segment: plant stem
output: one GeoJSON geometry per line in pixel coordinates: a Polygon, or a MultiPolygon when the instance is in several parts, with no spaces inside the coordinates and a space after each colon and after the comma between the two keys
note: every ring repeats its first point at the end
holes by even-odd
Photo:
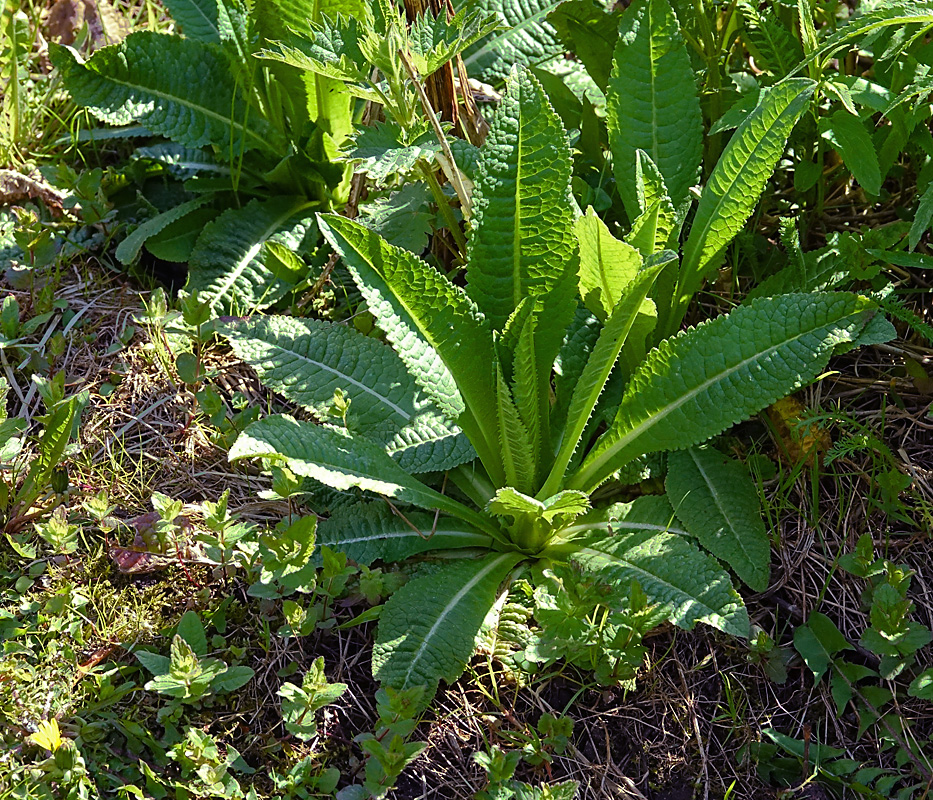
{"type": "Polygon", "coordinates": [[[465,259],[467,248],[466,239],[438,180],[430,166],[423,164],[421,168],[422,175],[430,190],[437,206],[460,252],[461,257],[465,259]]]}

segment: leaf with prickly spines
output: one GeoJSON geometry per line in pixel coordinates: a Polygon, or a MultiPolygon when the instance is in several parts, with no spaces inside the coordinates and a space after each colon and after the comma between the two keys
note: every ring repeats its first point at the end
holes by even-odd
{"type": "Polygon", "coordinates": [[[281,41],[271,42],[268,47],[260,52],[259,57],[288,64],[296,68],[340,81],[360,82],[366,79],[368,60],[359,46],[365,34],[366,23],[364,16],[345,16],[338,16],[334,21],[325,16],[311,26],[310,36],[290,36],[281,41]]]}
{"type": "Polygon", "coordinates": [[[876,312],[872,300],[849,293],[787,295],[761,299],[664,341],[649,354],[629,382],[614,421],[565,486],[591,492],[615,471],[640,455],[689,447],[703,442],[812,380],[822,371],[834,350],[841,344],[855,341],[876,312]]]}
{"type": "Polygon", "coordinates": [[[264,384],[312,412],[321,420],[328,421],[335,391],[340,390],[350,402],[347,418],[348,428],[384,445],[388,453],[407,471],[415,473],[450,469],[476,457],[472,448],[454,424],[445,420],[419,388],[399,358],[391,348],[375,339],[361,335],[352,328],[309,319],[270,316],[253,318],[219,326],[217,331],[228,339],[237,355],[256,370],[264,384]]]}
{"type": "Polygon", "coordinates": [[[460,559],[429,575],[414,578],[392,595],[383,608],[372,659],[374,676],[385,685],[398,689],[427,684],[433,692],[440,680],[452,682],[458,678],[474,651],[475,638],[495,600],[500,584],[523,557],[515,553],[495,553],[480,559],[460,559]]]}
{"type": "Polygon", "coordinates": [[[667,0],[635,0],[623,15],[607,95],[607,117],[614,170],[620,196],[630,219],[635,220],[639,214],[635,181],[636,151],[640,149],[648,154],[662,175],[672,202],[676,207],[687,197],[688,189],[697,181],[703,151],[702,116],[692,67],[676,16],[667,0]]]}
{"type": "Polygon", "coordinates": [[[639,212],[625,241],[641,253],[642,257],[646,258],[669,244],[676,225],[676,212],[667,192],[662,176],[648,154],[639,149],[636,153],[636,196],[639,212]]]}
{"type": "Polygon", "coordinates": [[[319,215],[318,220],[324,235],[343,259],[380,326],[416,381],[442,412],[459,423],[489,471],[501,477],[501,462],[495,451],[498,445],[496,386],[494,374],[495,355],[491,332],[486,321],[463,291],[444,276],[409,252],[388,244],[375,233],[348,219],[334,215],[319,215]]]}
{"type": "Polygon", "coordinates": [[[435,15],[428,13],[419,15],[410,27],[409,36],[410,54],[415,67],[422,77],[428,77],[443,65],[484,37],[503,27],[496,13],[484,12],[478,9],[461,8],[450,20],[446,14],[435,15]]]}
{"type": "Polygon", "coordinates": [[[796,123],[806,108],[815,86],[811,80],[801,78],[788,80],[763,93],[757,106],[735,132],[704,188],[684,251],[684,256],[673,314],[666,326],[668,332],[677,327],[689,301],[700,288],[708,272],[716,266],[718,257],[739,231],[753,211],[796,123]]]}
{"type": "Polygon", "coordinates": [[[230,61],[220,49],[196,40],[141,31],[130,35],[120,44],[100,49],[85,62],[73,49],[55,44],[50,45],[50,56],[71,96],[100,120],[117,126],[138,122],[154,133],[163,135],[190,148],[214,144],[223,158],[238,157],[243,150],[256,148],[278,153],[284,147],[283,138],[250,107],[232,75],[230,61]]]}
{"type": "Polygon", "coordinates": [[[263,201],[255,199],[241,208],[230,208],[204,227],[190,256],[188,280],[184,289],[190,292],[197,290],[201,299],[209,303],[213,309],[233,313],[251,313],[272,304],[288,290],[288,285],[275,276],[265,265],[259,256],[263,245],[266,241],[277,241],[296,250],[314,225],[313,217],[303,216],[309,204],[303,197],[278,197],[263,201]]]}
{"type": "Polygon", "coordinates": [[[764,591],[768,586],[770,558],[770,542],[763,522],[758,494],[746,467],[711,448],[695,448],[672,453],[668,456],[668,471],[665,486],[678,518],[703,547],[732,568],[742,581],[755,591],[764,591]]]}
{"type": "MultiPolygon", "coordinates": [[[[623,520],[610,526],[611,533],[594,534],[581,541],[572,559],[589,572],[614,585],[626,585],[636,580],[651,602],[664,606],[671,621],[678,626],[690,630],[698,622],[703,622],[733,635],[745,638],[749,633],[749,619],[741,598],[734,589],[728,575],[716,561],[682,536],[636,526],[630,531],[623,520]]],[[[655,527],[669,524],[670,516],[665,518],[663,510],[653,521],[655,527]]]]}
{"type": "Polygon", "coordinates": [[[367,566],[377,560],[392,563],[429,551],[463,548],[489,548],[493,542],[491,537],[462,521],[448,516],[422,512],[406,512],[404,517],[395,514],[386,503],[380,501],[353,505],[336,511],[325,521],[319,524],[317,531],[317,544],[344,553],[355,563],[367,566]]]}
{"type": "Polygon", "coordinates": [[[347,153],[347,158],[357,166],[357,172],[367,173],[377,184],[384,184],[391,175],[404,175],[412,171],[419,163],[432,161],[441,148],[436,136],[432,130],[426,130],[404,142],[402,129],[395,123],[376,122],[373,126],[362,127],[356,134],[351,147],[347,153]]]}
{"type": "Polygon", "coordinates": [[[294,474],[311,478],[339,490],[358,488],[387,496],[431,510],[440,509],[475,525],[482,530],[496,530],[489,520],[458,502],[427,487],[396,464],[380,445],[360,436],[355,436],[344,429],[298,421],[286,415],[273,415],[250,424],[235,442],[228,455],[231,461],[247,458],[267,458],[284,463],[294,474]]]}

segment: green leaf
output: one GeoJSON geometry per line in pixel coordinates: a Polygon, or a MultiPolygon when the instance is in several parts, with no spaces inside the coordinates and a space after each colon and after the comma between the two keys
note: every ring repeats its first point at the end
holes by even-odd
{"type": "Polygon", "coordinates": [[[671,453],[668,458],[668,471],[665,484],[669,498],[679,519],[704,548],[731,567],[750,588],[761,593],[768,587],[770,561],[770,541],[764,526],[758,494],[746,467],[711,448],[695,448],[671,453]]]}
{"type": "MultiPolygon", "coordinates": [[[[278,61],[269,65],[281,89],[282,102],[293,104],[292,120],[295,125],[305,120],[314,123],[340,145],[353,130],[352,117],[353,99],[342,82],[314,74],[278,61]]],[[[275,40],[302,38],[301,33],[308,31],[309,24],[321,23],[323,10],[332,17],[339,13],[347,17],[363,18],[367,10],[363,0],[328,0],[324,5],[318,0],[256,0],[251,16],[260,35],[260,48],[274,47],[275,40]]]]}
{"type": "Polygon", "coordinates": [[[442,412],[459,423],[488,469],[502,471],[496,452],[498,445],[497,410],[494,371],[495,358],[491,332],[486,321],[463,291],[435,269],[408,252],[384,242],[377,234],[350,220],[333,215],[318,216],[323,235],[342,257],[378,323],[416,381],[442,412]]]}
{"type": "MultiPolygon", "coordinates": [[[[467,271],[468,293],[496,330],[500,330],[524,298],[548,295],[565,282],[568,273],[576,272],[578,263],[570,197],[571,151],[563,127],[536,79],[526,71],[516,68],[511,74],[503,100],[490,125],[490,131],[479,156],[474,194],[474,231],[470,242],[467,271]]],[[[561,327],[559,320],[567,315],[561,307],[557,319],[549,320],[559,343],[570,316],[561,327]]],[[[572,312],[572,302],[563,305],[572,312]]]]}
{"type": "Polygon", "coordinates": [[[753,211],[795,124],[806,108],[814,89],[813,81],[801,78],[784,81],[763,94],[758,104],[734,134],[713,171],[703,191],[684,251],[684,255],[676,302],[667,330],[676,329],[689,301],[699,289],[708,272],[717,265],[716,259],[739,231],[753,211]]]}
{"type": "Polygon", "coordinates": [[[281,700],[282,714],[286,730],[302,741],[307,741],[315,735],[317,730],[314,717],[316,711],[334,702],[342,696],[348,687],[343,683],[329,683],[324,673],[324,657],[318,657],[304,675],[301,686],[287,682],[282,685],[277,693],[281,700]]]}
{"type": "Polygon", "coordinates": [[[844,110],[838,110],[829,117],[828,124],[829,135],[850,172],[867,193],[877,197],[881,192],[882,177],[877,154],[870,133],[859,118],[844,110]]]}
{"type": "Polygon", "coordinates": [[[166,227],[205,205],[210,199],[210,195],[204,195],[173,207],[168,210],[149,219],[137,226],[134,231],[121,242],[116,249],[115,254],[118,260],[125,265],[130,264],[136,260],[143,245],[147,240],[163,231],[166,227]]]}
{"type": "Polygon", "coordinates": [[[164,5],[173,19],[180,25],[186,38],[207,42],[217,43],[236,40],[235,31],[239,26],[237,21],[232,20],[226,4],[220,0],[165,0],[164,5]]]}
{"type": "Polygon", "coordinates": [[[486,518],[463,505],[427,487],[398,466],[379,445],[359,436],[355,436],[343,429],[297,421],[285,415],[273,415],[250,424],[230,449],[228,458],[232,461],[244,458],[264,457],[285,463],[294,474],[314,479],[339,490],[358,488],[387,496],[428,509],[441,509],[494,534],[498,532],[495,526],[486,518]]]}
{"type": "Polygon", "coordinates": [[[633,223],[625,242],[640,252],[643,259],[663,249],[671,239],[676,226],[676,213],[661,175],[651,158],[645,151],[638,149],[636,153],[635,178],[636,197],[639,213],[633,223]]]}
{"type": "Polygon", "coordinates": [[[423,552],[464,548],[490,549],[494,539],[462,521],[443,515],[437,516],[431,513],[405,511],[404,518],[396,514],[382,501],[352,505],[338,510],[318,526],[318,544],[344,553],[355,563],[368,566],[378,559],[387,563],[400,561],[423,552]]]}
{"type": "Polygon", "coordinates": [[[521,491],[531,491],[534,484],[537,465],[535,448],[528,430],[522,420],[513,400],[507,383],[502,375],[501,367],[497,367],[497,399],[499,439],[499,450],[504,471],[505,482],[521,491]]]}
{"type": "Polygon", "coordinates": [[[193,148],[211,144],[217,146],[219,154],[228,159],[238,156],[242,150],[257,148],[276,153],[284,148],[283,138],[261,118],[259,112],[251,110],[232,76],[230,62],[220,50],[196,40],[143,31],[130,34],[121,44],[100,49],[85,62],[73,49],[52,43],[49,56],[60,72],[64,84],[76,102],[87,108],[100,120],[117,126],[137,122],[151,131],[193,148]]]}
{"type": "Polygon", "coordinates": [[[930,227],[933,220],[933,182],[931,182],[924,191],[920,199],[919,205],[912,223],[910,229],[908,238],[910,251],[915,250],[922,236],[930,227]]]}
{"type": "Polygon", "coordinates": [[[291,36],[282,41],[269,42],[269,47],[260,52],[259,57],[279,62],[335,80],[352,82],[365,80],[368,61],[360,48],[360,42],[366,27],[366,15],[338,16],[335,21],[325,16],[311,26],[310,36],[291,36]]]}
{"type": "Polygon", "coordinates": [[[743,21],[742,38],[755,60],[755,64],[759,69],[769,72],[778,78],[783,78],[791,73],[803,58],[803,52],[799,42],[787,28],[782,25],[779,19],[758,12],[754,6],[743,4],[741,12],[743,21]]]}
{"type": "Polygon", "coordinates": [[[432,231],[432,221],[434,217],[428,206],[432,199],[430,192],[423,182],[405,184],[402,189],[387,196],[377,198],[361,207],[358,219],[366,227],[376,232],[389,243],[407,250],[417,255],[425,251],[432,231]]]}
{"type": "Polygon", "coordinates": [[[794,645],[814,675],[814,680],[818,683],[829,668],[836,653],[843,650],[854,650],[853,646],[849,643],[829,617],[819,612],[813,611],[805,624],[794,629],[794,645]]]}
{"type": "Polygon", "coordinates": [[[836,346],[856,339],[875,312],[871,300],[848,293],[788,295],[761,299],[664,341],[650,353],[629,382],[614,421],[566,485],[589,492],[626,463],[646,453],[681,449],[699,444],[819,376],[836,346]]]}
{"type": "Polygon", "coordinates": [[[30,463],[28,472],[15,496],[15,503],[18,511],[26,511],[30,509],[46,488],[54,472],[62,461],[67,447],[74,435],[81,412],[88,401],[88,396],[86,391],[57,404],[43,419],[44,429],[38,443],[38,456],[30,463]]]}
{"type": "Polygon", "coordinates": [[[340,390],[351,403],[346,418],[349,429],[380,443],[407,472],[443,471],[475,458],[472,448],[454,424],[446,421],[417,385],[393,350],[376,339],[363,336],[350,327],[308,319],[270,316],[254,318],[218,326],[217,331],[227,337],[237,355],[256,370],[265,385],[312,412],[322,421],[329,421],[335,391],[340,390]]]}
{"type": "Polygon", "coordinates": [[[191,255],[188,280],[184,289],[190,293],[197,290],[201,299],[210,304],[213,311],[222,310],[226,313],[251,313],[277,301],[288,288],[264,265],[260,256],[263,244],[268,240],[279,241],[296,249],[313,224],[313,219],[302,215],[309,205],[301,198],[284,196],[262,201],[255,198],[241,208],[229,208],[205,227],[191,255]]]}
{"type": "Polygon", "coordinates": [[[614,49],[618,38],[620,12],[614,9],[609,11],[600,3],[595,3],[591,0],[570,0],[562,3],[546,18],[554,27],[563,45],[579,59],[600,89],[605,92],[608,84],[614,49]]]}
{"type": "Polygon", "coordinates": [[[554,28],[547,20],[548,15],[559,6],[561,0],[477,0],[471,7],[498,17],[502,29],[468,49],[464,57],[464,63],[471,76],[476,76],[487,82],[500,82],[508,76],[514,65],[540,65],[563,54],[563,47],[554,28]]]}
{"type": "Polygon", "coordinates": [[[197,614],[193,611],[187,611],[182,617],[178,624],[176,633],[182,637],[191,648],[195,655],[202,657],[207,655],[207,642],[204,628],[197,614]]]}
{"type": "Polygon", "coordinates": [[[929,701],[933,701],[933,668],[929,668],[920,673],[911,683],[908,689],[908,693],[910,696],[929,701]]]}
{"type": "Polygon", "coordinates": [[[671,200],[676,208],[687,198],[688,189],[697,182],[703,149],[702,118],[694,74],[676,16],[667,0],[635,0],[623,15],[607,95],[607,121],[614,171],[620,196],[631,221],[639,217],[635,180],[636,151],[640,149],[647,153],[662,175],[671,200]]]}
{"type": "Polygon", "coordinates": [[[357,172],[367,173],[377,184],[385,184],[390,176],[407,174],[413,170],[419,162],[432,162],[436,153],[440,152],[441,146],[432,130],[426,130],[411,138],[408,144],[403,143],[404,135],[397,123],[377,122],[373,125],[361,128],[354,137],[352,149],[348,150],[347,156],[350,161],[358,165],[357,172]]]}
{"type": "MultiPolygon", "coordinates": [[[[613,525],[611,535],[595,534],[578,543],[572,559],[586,570],[615,585],[627,585],[636,580],[650,600],[663,606],[674,624],[689,630],[699,621],[736,636],[746,638],[749,633],[749,620],[740,596],[734,590],[728,575],[712,557],[702,553],[691,543],[678,535],[647,530],[627,533],[613,525]]],[[[657,524],[664,524],[664,520],[658,517],[657,524]]]]}
{"type": "Polygon", "coordinates": [[[254,670],[245,666],[232,666],[227,668],[211,681],[210,686],[210,690],[218,693],[233,692],[247,684],[253,678],[255,674],[254,670]]]}
{"type": "Polygon", "coordinates": [[[585,306],[603,322],[609,317],[622,295],[623,288],[632,281],[642,266],[642,259],[638,251],[630,245],[615,239],[591,206],[584,215],[576,220],[574,230],[579,243],[580,255],[579,290],[585,306]]]}
{"type": "Polygon", "coordinates": [[[167,225],[162,231],[146,240],[145,248],[157,258],[167,261],[177,263],[188,263],[198,238],[205,227],[217,217],[220,212],[212,207],[207,207],[198,209],[167,225]]]}
{"type": "Polygon", "coordinates": [[[422,78],[426,78],[446,63],[461,53],[479,40],[499,29],[501,25],[499,18],[495,13],[484,12],[476,8],[463,7],[449,21],[446,13],[435,16],[431,13],[421,13],[411,25],[409,33],[410,51],[414,65],[422,78]]]}
{"type": "Polygon", "coordinates": [[[474,640],[495,600],[500,584],[523,556],[515,553],[496,553],[474,560],[461,559],[423,577],[416,577],[392,595],[382,611],[372,662],[374,676],[384,684],[398,690],[425,684],[433,690],[441,679],[451,683],[459,677],[474,650],[474,640]]]}
{"type": "Polygon", "coordinates": [[[647,294],[664,264],[643,270],[621,291],[621,297],[601,332],[575,387],[560,445],[546,482],[539,495],[547,496],[556,491],[575,451],[625,343],[647,294]]]}

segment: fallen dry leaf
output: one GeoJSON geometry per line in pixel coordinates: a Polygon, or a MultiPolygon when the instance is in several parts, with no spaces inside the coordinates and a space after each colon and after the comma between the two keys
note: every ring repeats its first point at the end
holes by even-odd
{"type": "Polygon", "coordinates": [[[795,397],[791,396],[778,401],[767,408],[766,413],[773,425],[780,440],[781,446],[779,456],[793,464],[804,462],[812,464],[815,459],[819,460],[832,445],[832,440],[828,432],[815,423],[804,425],[797,424],[805,415],[807,410],[795,397]]]}

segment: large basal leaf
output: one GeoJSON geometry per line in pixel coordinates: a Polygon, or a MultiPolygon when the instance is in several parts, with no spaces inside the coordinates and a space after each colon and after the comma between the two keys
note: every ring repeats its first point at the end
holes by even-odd
{"type": "Polygon", "coordinates": [[[355,436],[344,429],[298,421],[286,415],[273,415],[252,423],[238,438],[227,455],[230,460],[264,457],[282,462],[296,475],[311,478],[339,490],[357,488],[394,498],[402,502],[433,510],[441,509],[490,532],[496,531],[495,526],[487,519],[458,502],[442,495],[426,486],[399,467],[379,445],[361,436],[355,436]]]}
{"type": "Polygon", "coordinates": [[[380,326],[414,378],[442,412],[459,423],[488,469],[499,463],[495,451],[498,441],[497,411],[494,372],[495,359],[491,332],[486,321],[463,291],[435,269],[408,252],[387,243],[376,234],[355,222],[335,215],[318,216],[323,234],[343,259],[380,326]]]}
{"type": "Polygon", "coordinates": [[[255,317],[251,319],[220,326],[218,331],[227,337],[237,355],[256,370],[264,383],[290,400],[313,412],[320,419],[327,422],[335,392],[338,388],[351,402],[346,421],[349,429],[379,442],[405,470],[410,472],[443,471],[471,460],[475,455],[469,443],[455,425],[446,421],[415,383],[394,351],[376,339],[364,336],[347,326],[290,317],[255,317]]]}
{"type": "Polygon", "coordinates": [[[445,515],[437,516],[422,512],[406,512],[404,518],[396,514],[383,502],[356,504],[336,511],[325,521],[319,524],[317,531],[317,544],[344,553],[355,563],[367,566],[377,560],[392,564],[423,552],[463,548],[490,548],[494,539],[464,522],[445,515]]]}
{"type": "Polygon", "coordinates": [[[684,251],[684,256],[674,309],[666,328],[668,333],[677,327],[689,301],[700,288],[708,272],[717,265],[717,258],[740,230],[754,209],[797,121],[806,108],[814,89],[814,82],[801,78],[784,81],[763,94],[757,106],[735,132],[704,188],[684,251]]]}
{"type": "Polygon", "coordinates": [[[50,44],[50,55],[72,97],[100,120],[117,126],[138,122],[150,130],[189,147],[199,147],[209,144],[217,146],[219,154],[226,158],[236,157],[245,149],[257,148],[276,152],[284,147],[281,136],[259,116],[259,112],[249,107],[234,80],[228,58],[220,49],[196,40],[142,31],[131,35],[118,45],[102,48],[85,62],[73,49],[54,44],[50,44]]]}
{"type": "MultiPolygon", "coordinates": [[[[610,534],[595,534],[580,542],[572,559],[588,571],[615,585],[626,585],[635,579],[651,601],[664,607],[671,621],[678,626],[690,630],[698,622],[703,622],[735,636],[747,638],[749,634],[749,619],[741,598],[733,588],[729,576],[712,557],[699,551],[696,546],[681,536],[647,530],[626,531],[624,522],[612,523],[610,534]]],[[[659,516],[655,524],[664,525],[666,520],[659,516]]]]}
{"type": "Polygon", "coordinates": [[[235,34],[241,20],[232,19],[226,4],[220,0],[164,0],[164,5],[173,19],[180,25],[185,37],[205,42],[218,43],[225,41],[231,41],[237,38],[235,34]]]}
{"type": "Polygon", "coordinates": [[[665,487],[678,518],[705,549],[730,566],[749,587],[756,591],[763,591],[768,587],[770,559],[770,543],[763,521],[758,494],[746,467],[713,449],[697,447],[669,454],[665,487]]]}
{"type": "Polygon", "coordinates": [[[473,652],[475,638],[495,600],[500,584],[523,556],[515,553],[498,553],[479,559],[459,560],[425,576],[414,578],[392,595],[383,608],[372,660],[374,676],[385,685],[398,689],[426,684],[432,691],[442,679],[450,683],[459,677],[473,652]]]}
{"type": "Polygon", "coordinates": [[[856,340],[876,311],[873,302],[850,293],[791,294],[773,298],[763,298],[666,340],[649,353],[628,384],[613,424],[600,438],[579,469],[565,485],[590,493],[615,470],[645,453],[683,449],[705,441],[807,383],[821,373],[836,346],[856,340]]]}
{"type": "Polygon", "coordinates": [[[692,67],[676,16],[667,0],[636,0],[623,14],[607,96],[607,121],[615,175],[620,196],[631,221],[639,216],[635,179],[636,150],[644,150],[660,171],[675,208],[685,200],[689,188],[697,181],[703,149],[702,116],[692,67]]]}
{"type": "Polygon", "coordinates": [[[188,279],[185,288],[189,292],[197,290],[202,300],[207,301],[215,311],[246,314],[265,307],[279,299],[289,287],[266,268],[259,256],[265,241],[277,241],[296,250],[314,224],[314,218],[302,215],[310,205],[303,199],[295,197],[278,197],[264,201],[254,199],[242,208],[229,209],[205,227],[191,254],[188,279]]]}
{"type": "MultiPolygon", "coordinates": [[[[496,330],[500,330],[523,298],[549,294],[564,281],[569,270],[576,271],[577,259],[569,188],[572,165],[569,144],[559,118],[550,106],[540,84],[528,72],[517,68],[512,72],[501,104],[491,122],[490,131],[479,155],[474,193],[474,230],[470,242],[467,272],[468,292],[496,330]]],[[[549,319],[549,327],[555,327],[559,342],[569,318],[562,327],[556,319],[549,319]]],[[[572,303],[563,304],[572,311],[572,303]]]]}
{"type": "Polygon", "coordinates": [[[553,26],[547,20],[547,16],[560,5],[561,0],[479,0],[470,7],[489,14],[496,14],[503,28],[467,50],[463,60],[470,75],[492,83],[500,82],[506,78],[515,64],[535,66],[540,65],[562,54],[564,49],[553,26]]]}

